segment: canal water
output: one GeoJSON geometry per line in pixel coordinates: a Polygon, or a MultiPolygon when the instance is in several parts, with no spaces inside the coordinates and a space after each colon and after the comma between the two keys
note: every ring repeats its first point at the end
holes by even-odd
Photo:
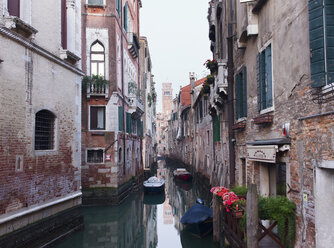
{"type": "Polygon", "coordinates": [[[105,206],[83,207],[84,219],[84,229],[75,233],[71,236],[64,240],[55,247],[60,248],[144,248],[209,248],[214,247],[211,234],[202,239],[197,238],[184,230],[180,220],[183,215],[195,202],[197,198],[201,198],[207,206],[211,204],[211,195],[207,184],[203,183],[203,179],[194,176],[192,182],[175,181],[172,172],[178,166],[171,162],[166,165],[165,160],[159,160],[156,171],[157,175],[165,178],[165,194],[155,195],[147,195],[140,191],[132,194],[120,206],[105,206]]]}

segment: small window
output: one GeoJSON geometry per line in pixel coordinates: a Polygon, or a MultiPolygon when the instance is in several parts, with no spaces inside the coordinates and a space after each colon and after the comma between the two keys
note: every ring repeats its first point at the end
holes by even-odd
{"type": "Polygon", "coordinates": [[[35,150],[53,150],[54,148],[54,136],[55,122],[55,118],[54,114],[47,110],[42,110],[36,113],[35,124],[35,150]]]}
{"type": "Polygon", "coordinates": [[[91,5],[103,5],[104,4],[104,0],[88,0],[88,4],[91,5]]]}
{"type": "Polygon", "coordinates": [[[122,148],[119,148],[118,155],[118,162],[121,163],[122,161],[122,148]]]}
{"type": "Polygon", "coordinates": [[[105,130],[105,106],[90,106],[90,130],[105,130]]]}
{"type": "Polygon", "coordinates": [[[103,163],[104,161],[104,150],[102,149],[90,149],[92,150],[87,150],[87,163],[103,163]]]}
{"type": "Polygon", "coordinates": [[[96,41],[91,47],[91,75],[98,75],[104,77],[105,75],[105,50],[103,46],[100,42],[96,41]]]}
{"type": "Polygon", "coordinates": [[[170,91],[164,91],[164,95],[171,95],[170,91]]]}

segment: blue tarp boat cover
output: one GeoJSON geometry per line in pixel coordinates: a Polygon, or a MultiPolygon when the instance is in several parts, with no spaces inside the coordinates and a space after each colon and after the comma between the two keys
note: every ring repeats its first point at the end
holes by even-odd
{"type": "Polygon", "coordinates": [[[209,208],[203,205],[199,204],[196,204],[190,208],[183,216],[181,219],[181,223],[184,224],[194,224],[202,222],[208,219],[213,217],[213,212],[212,208],[209,208]]]}

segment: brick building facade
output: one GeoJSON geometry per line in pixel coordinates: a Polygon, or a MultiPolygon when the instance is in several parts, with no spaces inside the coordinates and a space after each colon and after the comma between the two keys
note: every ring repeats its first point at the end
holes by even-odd
{"type": "Polygon", "coordinates": [[[81,223],[72,211],[81,204],[81,153],[80,149],[81,137],[81,79],[83,75],[79,61],[81,52],[81,18],[79,1],[28,1],[0,1],[0,43],[3,48],[0,52],[0,74],[1,80],[0,89],[1,93],[0,102],[1,109],[0,114],[0,181],[1,185],[0,196],[0,247],[13,247],[19,244],[23,247],[32,244],[38,245],[41,237],[45,240],[56,238],[50,234],[59,235],[59,230],[65,232],[81,223]]]}
{"type": "Polygon", "coordinates": [[[85,203],[96,203],[97,198],[101,198],[102,202],[109,202],[116,203],[122,200],[132,188],[132,179],[142,175],[142,142],[143,122],[142,117],[144,110],[142,98],[139,93],[143,86],[140,79],[139,56],[139,11],[141,7],[141,1],[106,0],[102,1],[82,1],[82,39],[83,43],[82,52],[82,66],[85,73],[92,77],[97,75],[106,80],[102,83],[89,79],[83,92],[82,107],[82,183],[85,203]],[[103,187],[103,197],[97,197],[103,187]]]}

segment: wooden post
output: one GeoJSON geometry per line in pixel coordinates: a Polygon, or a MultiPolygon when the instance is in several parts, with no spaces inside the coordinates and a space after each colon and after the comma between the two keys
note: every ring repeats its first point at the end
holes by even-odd
{"type": "Polygon", "coordinates": [[[246,208],[247,216],[247,247],[250,248],[258,248],[258,219],[259,221],[258,214],[258,200],[257,189],[256,184],[251,184],[249,188],[248,187],[247,200],[247,210],[246,208]]]}

